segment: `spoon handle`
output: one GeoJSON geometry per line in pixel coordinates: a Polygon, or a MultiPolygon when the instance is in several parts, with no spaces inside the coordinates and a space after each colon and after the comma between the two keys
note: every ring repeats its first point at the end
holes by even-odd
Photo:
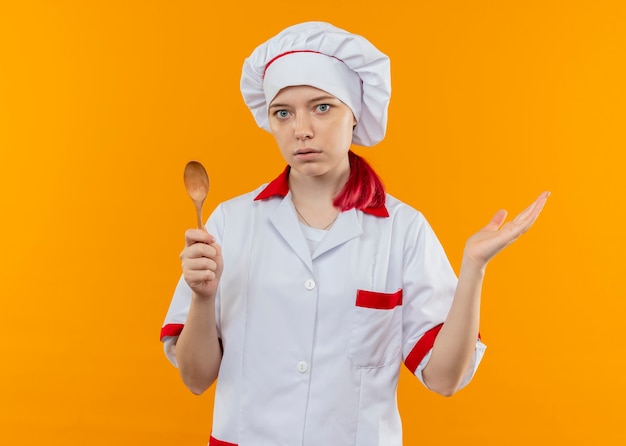
{"type": "Polygon", "coordinates": [[[204,229],[204,226],[202,220],[202,204],[197,202],[194,202],[196,210],[197,221],[197,225],[198,229],[204,229]]]}

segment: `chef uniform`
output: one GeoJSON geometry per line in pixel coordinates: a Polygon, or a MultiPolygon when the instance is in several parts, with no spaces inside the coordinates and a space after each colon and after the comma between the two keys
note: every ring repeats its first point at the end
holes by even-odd
{"type": "MultiPolygon", "coordinates": [[[[422,214],[388,194],[383,207],[343,210],[329,230],[314,229],[300,224],[288,188],[289,166],[275,179],[251,192],[220,204],[210,217],[206,228],[223,250],[224,268],[215,302],[217,330],[224,349],[216,386],[211,446],[320,446],[402,446],[402,433],[395,392],[402,362],[423,383],[422,373],[437,334],[451,306],[457,279],[437,238],[422,214]]],[[[256,49],[245,62],[242,78],[242,94],[260,126],[267,129],[267,105],[280,89],[292,85],[311,85],[338,97],[352,109],[357,119],[353,142],[363,145],[374,145],[384,137],[390,88],[388,58],[363,38],[321,22],[309,22],[288,28],[256,49]],[[353,79],[356,74],[356,88],[335,85],[339,77],[353,79]]],[[[176,365],[175,343],[185,323],[192,292],[181,277],[160,333],[169,359],[176,365]]],[[[470,382],[486,347],[477,339],[474,357],[461,386],[470,382]]]]}

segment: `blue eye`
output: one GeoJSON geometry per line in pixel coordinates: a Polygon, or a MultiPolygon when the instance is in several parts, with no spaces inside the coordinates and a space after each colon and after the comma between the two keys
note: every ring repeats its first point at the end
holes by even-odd
{"type": "Polygon", "coordinates": [[[321,112],[327,112],[331,108],[330,104],[320,104],[317,106],[317,110],[321,112]]]}
{"type": "Polygon", "coordinates": [[[286,118],[289,116],[289,112],[286,110],[279,110],[275,112],[275,113],[278,118],[286,118]]]}

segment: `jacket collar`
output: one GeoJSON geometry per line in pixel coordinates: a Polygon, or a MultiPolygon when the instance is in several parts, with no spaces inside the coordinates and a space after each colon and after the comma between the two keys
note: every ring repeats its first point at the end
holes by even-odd
{"type": "MultiPolygon", "coordinates": [[[[268,199],[275,196],[284,197],[288,194],[289,190],[288,178],[290,169],[288,164],[281,174],[273,180],[255,197],[255,201],[268,199]]],[[[360,209],[362,212],[379,217],[389,217],[388,211],[385,205],[376,208],[371,207],[360,209]]]]}

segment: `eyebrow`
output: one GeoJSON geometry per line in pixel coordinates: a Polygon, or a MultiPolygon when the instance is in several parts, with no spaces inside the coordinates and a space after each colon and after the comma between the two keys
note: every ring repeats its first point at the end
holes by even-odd
{"type": "MultiPolygon", "coordinates": [[[[329,100],[339,100],[335,97],[330,95],[323,95],[311,99],[311,100],[307,101],[308,104],[320,101],[329,100]]],[[[278,103],[273,103],[269,105],[270,110],[271,108],[282,107],[288,107],[289,105],[290,104],[278,103]]]]}

